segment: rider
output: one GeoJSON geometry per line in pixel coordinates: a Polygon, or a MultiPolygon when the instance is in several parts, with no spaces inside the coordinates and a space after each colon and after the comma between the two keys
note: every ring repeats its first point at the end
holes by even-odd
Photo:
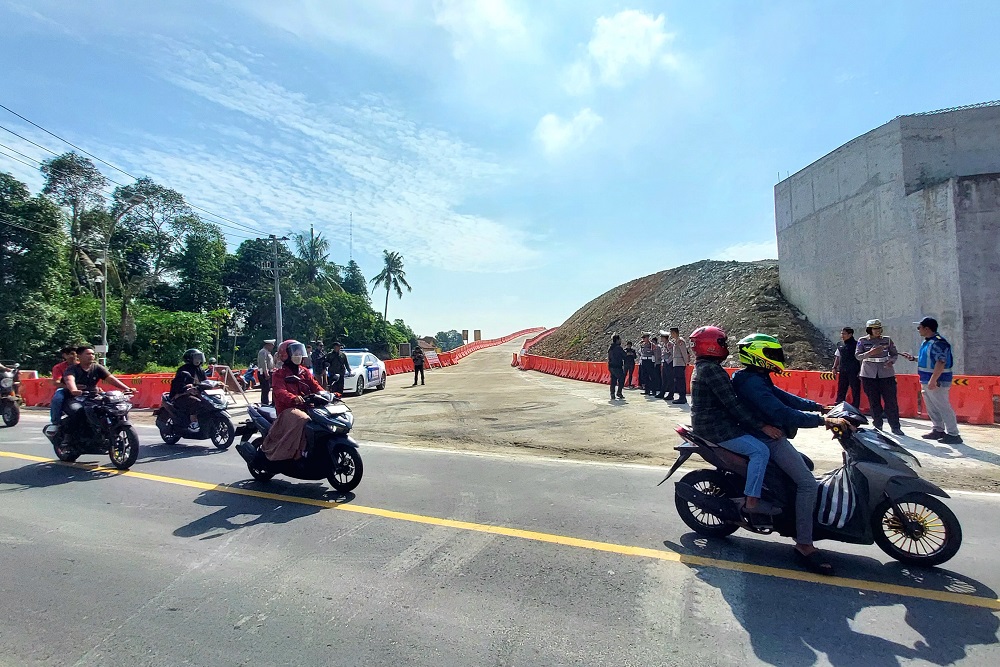
{"type": "Polygon", "coordinates": [[[63,376],[67,370],[76,364],[76,347],[72,346],[62,348],[61,353],[63,361],[53,367],[52,372],[52,380],[57,384],[57,388],[53,395],[50,404],[50,422],[53,424],[58,424],[62,413],[62,409],[67,393],[63,380],[63,376]]]}
{"type": "MultiPolygon", "coordinates": [[[[303,397],[323,391],[322,387],[316,380],[309,369],[301,365],[306,353],[305,346],[298,341],[289,339],[280,344],[276,353],[277,361],[281,364],[272,374],[272,387],[277,417],[259,449],[270,461],[301,458],[306,446],[305,427],[310,420],[308,414],[300,408],[305,402],[303,397]]],[[[251,462],[256,454],[251,450],[237,446],[238,451],[251,462]]]]}
{"type": "MultiPolygon", "coordinates": [[[[66,370],[63,376],[63,381],[66,388],[73,397],[77,397],[86,392],[93,392],[98,390],[98,382],[105,381],[128,394],[134,393],[133,389],[121,382],[102,365],[95,363],[95,349],[87,344],[76,349],[78,363],[66,370]]],[[[69,404],[63,409],[69,413],[69,404]]]]}
{"type": "Polygon", "coordinates": [[[780,429],[766,423],[746,408],[736,396],[729,377],[721,364],[728,356],[726,333],[719,327],[704,326],[695,330],[689,337],[696,361],[691,383],[691,411],[692,429],[695,434],[731,451],[749,457],[745,490],[745,508],[748,512],[773,513],[773,508],[759,501],[769,455],[767,446],[749,432],[762,431],[770,438],[779,438],[783,435],[780,429]]]}
{"type": "Polygon", "coordinates": [[[185,423],[177,424],[178,428],[187,428],[191,426],[190,417],[199,413],[204,404],[198,395],[198,384],[207,380],[207,373],[200,367],[204,364],[205,358],[203,352],[196,348],[190,348],[183,355],[184,364],[179,367],[171,383],[170,392],[170,398],[179,416],[183,417],[185,423]]]}
{"type": "Polygon", "coordinates": [[[813,526],[818,484],[802,457],[789,441],[796,433],[798,428],[814,428],[820,426],[850,428],[850,423],[843,419],[828,417],[813,413],[829,411],[824,406],[781,390],[774,385],[770,374],[774,372],[782,373],[785,367],[785,358],[780,342],[772,336],[756,333],[745,337],[737,343],[738,357],[744,368],[733,375],[732,382],[736,394],[760,420],[776,424],[788,436],[774,438],[758,433],[753,434],[763,440],[770,452],[770,458],[796,483],[796,522],[795,555],[806,567],[820,574],[833,575],[833,567],[813,544],[813,526]]]}

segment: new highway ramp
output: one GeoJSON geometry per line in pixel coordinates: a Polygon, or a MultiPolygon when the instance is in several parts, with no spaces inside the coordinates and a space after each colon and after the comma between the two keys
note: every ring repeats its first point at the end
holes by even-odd
{"type": "MultiPolygon", "coordinates": [[[[965,542],[959,555],[939,570],[919,570],[897,565],[876,548],[829,544],[839,577],[823,580],[793,566],[788,541],[741,534],[711,542],[692,534],[674,514],[671,485],[655,486],[665,472],[653,466],[525,456],[526,446],[462,452],[457,440],[439,447],[427,430],[455,433],[516,417],[502,405],[491,415],[462,411],[462,374],[486,396],[497,386],[527,387],[540,381],[500,364],[503,348],[474,354],[457,366],[429,373],[427,387],[408,389],[409,376],[391,377],[388,390],[350,401],[357,414],[366,474],[355,494],[338,495],[325,483],[253,482],[239,454],[194,443],[167,446],[143,416],[137,418],[143,448],[133,470],[119,475],[96,456],[72,465],[57,463],[41,432],[45,414],[28,410],[19,425],[0,434],[0,665],[668,665],[1000,665],[1000,570],[997,566],[1000,497],[983,493],[960,492],[949,502],[963,524],[965,542]],[[403,412],[411,414],[414,434],[404,437],[403,412]],[[381,411],[393,426],[374,424],[381,411]]],[[[550,395],[548,408],[529,395],[525,407],[532,429],[559,428],[570,419],[598,419],[605,407],[578,383],[564,390],[578,401],[550,395]]],[[[510,429],[510,437],[530,442],[532,434],[510,429]]]]}

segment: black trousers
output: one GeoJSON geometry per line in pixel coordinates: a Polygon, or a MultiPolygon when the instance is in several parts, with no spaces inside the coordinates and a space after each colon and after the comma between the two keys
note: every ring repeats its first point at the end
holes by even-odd
{"type": "Polygon", "coordinates": [[[651,359],[641,360],[639,372],[640,382],[644,390],[643,394],[655,393],[658,387],[657,369],[651,359]]]}
{"type": "Polygon", "coordinates": [[[661,363],[660,372],[660,385],[659,396],[664,397],[668,392],[673,393],[673,368],[671,362],[661,363]]]}
{"type": "Polygon", "coordinates": [[[635,369],[635,364],[625,365],[625,385],[630,387],[635,386],[633,383],[633,377],[635,369]]]}
{"type": "Polygon", "coordinates": [[[883,417],[888,421],[891,428],[900,429],[899,415],[897,399],[897,385],[895,377],[886,377],[884,378],[861,378],[862,384],[870,404],[874,425],[878,428],[882,427],[883,417]]]}
{"type": "Polygon", "coordinates": [[[270,403],[271,381],[270,374],[263,370],[259,370],[261,394],[261,405],[266,405],[270,403]]]}
{"type": "Polygon", "coordinates": [[[671,371],[672,379],[672,388],[671,393],[676,394],[676,397],[680,400],[686,400],[686,366],[673,366],[671,371]]]}
{"type": "Polygon", "coordinates": [[[625,373],[623,369],[611,369],[610,388],[611,397],[612,399],[616,398],[616,390],[617,392],[617,396],[622,396],[622,393],[625,382],[625,373]]]}
{"type": "Polygon", "coordinates": [[[178,426],[183,428],[190,425],[190,415],[200,415],[205,408],[205,404],[199,397],[183,394],[173,399],[173,403],[178,414],[178,426]]]}
{"type": "Polygon", "coordinates": [[[424,365],[414,365],[414,377],[413,384],[416,386],[419,373],[420,383],[424,384],[424,365]]]}
{"type": "Polygon", "coordinates": [[[835,403],[840,403],[846,400],[849,388],[850,389],[852,398],[849,403],[856,408],[860,408],[861,388],[861,384],[859,376],[860,369],[851,372],[839,371],[838,376],[838,386],[835,403]]]}

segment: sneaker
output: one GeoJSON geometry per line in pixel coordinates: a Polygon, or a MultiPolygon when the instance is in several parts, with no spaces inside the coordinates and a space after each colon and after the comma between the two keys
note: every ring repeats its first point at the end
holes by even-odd
{"type": "Polygon", "coordinates": [[[946,435],[944,432],[933,430],[923,435],[920,437],[924,439],[935,440],[939,440],[946,435]]]}
{"type": "Polygon", "coordinates": [[[943,444],[963,444],[963,440],[960,435],[952,435],[946,434],[938,440],[943,444]]]}

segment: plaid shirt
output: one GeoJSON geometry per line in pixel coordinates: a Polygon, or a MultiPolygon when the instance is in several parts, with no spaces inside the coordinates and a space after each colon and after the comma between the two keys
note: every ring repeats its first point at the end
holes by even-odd
{"type": "Polygon", "coordinates": [[[718,362],[700,358],[696,363],[691,382],[691,418],[694,433],[717,444],[761,429],[764,425],[739,399],[734,390],[728,373],[718,362]]]}

